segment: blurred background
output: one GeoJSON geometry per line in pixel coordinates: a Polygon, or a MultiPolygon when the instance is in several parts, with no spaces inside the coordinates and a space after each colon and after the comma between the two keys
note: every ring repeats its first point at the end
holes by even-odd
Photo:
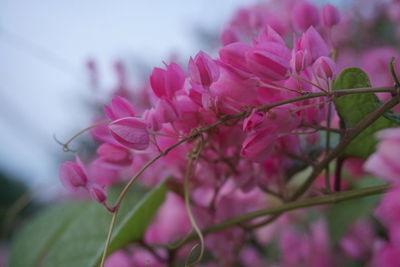
{"type": "Polygon", "coordinates": [[[201,49],[212,53],[213,45],[217,43],[219,30],[237,8],[242,4],[247,5],[255,1],[228,0],[222,1],[203,0],[199,1],[160,0],[138,1],[123,0],[115,1],[98,0],[84,1],[73,0],[65,1],[37,0],[26,1],[18,0],[0,0],[0,162],[0,172],[7,176],[11,176],[28,184],[33,187],[52,186],[59,184],[57,172],[59,162],[65,157],[60,146],[54,141],[53,136],[65,141],[74,133],[90,124],[93,113],[87,102],[107,100],[107,95],[115,83],[114,62],[120,59],[138,75],[130,78],[132,83],[142,80],[153,66],[161,66],[163,61],[175,56],[185,59],[194,54],[201,49]],[[86,64],[89,59],[94,60],[98,66],[99,76],[99,89],[93,93],[86,64]]]}

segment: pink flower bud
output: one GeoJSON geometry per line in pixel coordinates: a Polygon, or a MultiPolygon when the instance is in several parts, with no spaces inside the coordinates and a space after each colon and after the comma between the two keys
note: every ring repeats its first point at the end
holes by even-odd
{"type": "Polygon", "coordinates": [[[290,57],[290,52],[286,46],[274,42],[270,42],[264,45],[259,46],[247,52],[246,56],[247,66],[250,71],[261,79],[264,79],[272,81],[277,81],[282,80],[286,78],[288,74],[290,57]]]}
{"type": "Polygon", "coordinates": [[[215,61],[208,55],[201,50],[194,59],[190,58],[189,65],[188,67],[191,80],[195,83],[203,86],[208,87],[219,78],[219,68],[215,61]]]}
{"type": "Polygon", "coordinates": [[[124,118],[113,121],[108,127],[113,138],[120,144],[126,147],[131,149],[142,150],[146,149],[149,145],[150,139],[149,134],[147,130],[147,124],[143,120],[136,118],[124,118]]]}
{"type": "Polygon", "coordinates": [[[154,68],[150,76],[150,83],[153,90],[157,97],[171,99],[175,96],[175,92],[182,89],[185,79],[185,73],[179,65],[175,63],[171,63],[171,64],[167,66],[167,70],[159,68],[154,68]]]}
{"type": "Polygon", "coordinates": [[[76,158],[77,163],[73,162],[66,162],[62,163],[59,171],[60,179],[64,187],[65,187],[72,191],[76,191],[79,187],[85,187],[87,184],[88,180],[86,172],[82,163],[78,156],[76,158]]]}
{"type": "Polygon", "coordinates": [[[334,78],[336,65],[334,61],[331,58],[323,56],[317,59],[313,65],[313,71],[316,76],[317,77],[325,80],[332,79],[334,78]]]}
{"type": "Polygon", "coordinates": [[[294,7],[292,11],[292,16],[294,25],[296,29],[300,31],[304,31],[306,30],[311,26],[317,26],[319,22],[319,18],[318,9],[312,4],[306,1],[295,1],[297,2],[294,7]]]}
{"type": "Polygon", "coordinates": [[[105,203],[105,202],[107,199],[107,193],[104,189],[104,188],[97,184],[93,184],[89,187],[89,191],[91,198],[97,202],[101,203],[105,203]]]}
{"type": "Polygon", "coordinates": [[[324,26],[330,28],[339,23],[340,19],[340,15],[339,12],[336,7],[328,3],[324,5],[322,9],[322,19],[324,26]]]}
{"type": "Polygon", "coordinates": [[[110,120],[114,120],[119,119],[125,117],[134,117],[135,115],[135,111],[131,104],[128,101],[128,100],[122,97],[118,96],[117,96],[113,98],[110,106],[106,105],[104,105],[104,111],[106,115],[110,120]]]}

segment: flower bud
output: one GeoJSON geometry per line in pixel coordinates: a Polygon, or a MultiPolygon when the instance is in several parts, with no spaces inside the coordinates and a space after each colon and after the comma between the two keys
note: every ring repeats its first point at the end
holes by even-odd
{"type": "Polygon", "coordinates": [[[329,28],[330,28],[339,23],[340,19],[340,15],[339,12],[336,7],[328,3],[324,5],[322,9],[322,21],[324,25],[325,26],[329,28]]]}
{"type": "Polygon", "coordinates": [[[110,120],[114,120],[126,117],[134,117],[135,115],[135,111],[131,104],[129,103],[127,99],[126,99],[122,97],[118,96],[113,98],[110,106],[106,105],[104,105],[104,111],[106,115],[110,120]]]}
{"type": "Polygon", "coordinates": [[[76,191],[79,187],[85,187],[87,184],[88,180],[86,172],[82,163],[78,156],[76,159],[77,163],[73,162],[66,162],[62,163],[59,171],[60,179],[64,187],[65,187],[72,191],[76,191]]]}
{"type": "Polygon", "coordinates": [[[107,199],[107,193],[104,188],[97,184],[92,184],[89,188],[89,192],[92,199],[99,203],[105,203],[105,202],[107,199]]]}
{"type": "Polygon", "coordinates": [[[116,141],[120,144],[130,149],[143,150],[149,146],[150,140],[149,134],[147,130],[147,124],[143,120],[136,118],[123,118],[114,121],[108,125],[111,135],[114,139],[116,141]]]}
{"type": "Polygon", "coordinates": [[[215,61],[208,55],[204,52],[200,51],[194,59],[190,58],[189,67],[188,67],[191,80],[195,83],[204,87],[208,87],[219,78],[219,68],[215,61]]]}

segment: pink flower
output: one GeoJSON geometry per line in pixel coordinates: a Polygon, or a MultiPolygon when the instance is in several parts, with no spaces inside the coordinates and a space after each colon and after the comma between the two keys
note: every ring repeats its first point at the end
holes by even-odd
{"type": "Polygon", "coordinates": [[[149,146],[150,140],[149,134],[147,130],[147,124],[143,120],[136,118],[124,118],[113,121],[108,127],[112,136],[116,142],[130,149],[143,150],[149,146]]]}
{"type": "Polygon", "coordinates": [[[159,68],[154,68],[150,76],[150,83],[153,90],[157,97],[162,98],[172,99],[175,95],[176,91],[182,89],[185,79],[185,73],[179,65],[175,63],[172,63],[167,66],[167,70],[159,68]]]}
{"type": "Polygon", "coordinates": [[[378,144],[376,152],[369,157],[364,166],[365,170],[389,182],[400,183],[400,167],[398,159],[400,158],[400,128],[391,128],[379,132],[376,136],[380,139],[380,143],[378,144]]]}
{"type": "Polygon", "coordinates": [[[296,3],[292,11],[293,25],[300,31],[304,31],[310,27],[311,26],[318,26],[319,21],[319,17],[318,10],[315,6],[307,1],[296,1],[296,3]]]}
{"type": "Polygon", "coordinates": [[[89,187],[89,192],[92,199],[99,203],[100,203],[104,204],[107,199],[107,193],[104,189],[103,187],[102,187],[98,184],[91,184],[89,187]]]}
{"type": "Polygon", "coordinates": [[[322,7],[322,21],[324,25],[325,26],[329,28],[330,28],[339,23],[340,19],[340,15],[339,12],[336,7],[328,3],[322,7]]]}
{"type": "Polygon", "coordinates": [[[88,182],[88,178],[83,164],[78,156],[76,156],[76,162],[78,163],[72,162],[66,162],[62,163],[59,171],[60,179],[63,185],[67,188],[72,191],[76,191],[78,188],[82,187],[86,187],[86,186],[88,182]]]}
{"type": "Polygon", "coordinates": [[[129,117],[135,117],[135,111],[131,104],[128,101],[128,100],[122,97],[118,96],[117,96],[113,98],[110,106],[106,105],[104,105],[104,111],[107,117],[111,120],[115,120],[120,118],[129,117]]]}
{"type": "Polygon", "coordinates": [[[191,80],[195,83],[204,87],[208,87],[219,78],[219,68],[215,61],[208,55],[201,50],[194,59],[190,58],[189,63],[189,73],[191,80]]]}

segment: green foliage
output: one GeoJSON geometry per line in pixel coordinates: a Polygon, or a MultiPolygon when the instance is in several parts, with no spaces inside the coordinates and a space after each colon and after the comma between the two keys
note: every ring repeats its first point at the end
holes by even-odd
{"type": "MultiPolygon", "coordinates": [[[[347,129],[355,126],[371,113],[378,108],[380,102],[374,93],[369,94],[357,94],[344,96],[339,98],[334,101],[338,114],[347,129]]],[[[399,118],[389,111],[386,115],[381,117],[368,127],[356,138],[348,145],[344,152],[344,156],[352,156],[362,158],[366,158],[374,152],[377,141],[374,135],[376,132],[385,128],[400,126],[398,122],[396,122],[399,118]]],[[[334,84],[333,89],[335,90],[370,87],[370,82],[366,73],[358,68],[347,68],[341,72],[334,84]]]]}
{"type": "MultiPolygon", "coordinates": [[[[328,229],[330,234],[332,245],[336,246],[343,236],[344,236],[351,225],[358,219],[362,218],[371,214],[373,210],[376,206],[380,199],[379,194],[374,196],[364,197],[346,201],[334,205],[327,211],[327,215],[328,229]]],[[[377,179],[373,177],[366,177],[358,182],[355,186],[356,189],[361,188],[376,186],[384,184],[382,180],[377,179]]]]}
{"type": "MultiPolygon", "coordinates": [[[[80,267],[97,266],[101,258],[108,229],[111,219],[111,215],[100,204],[89,201],[66,204],[58,204],[39,214],[25,225],[16,236],[12,245],[10,256],[10,267],[40,266],[47,267],[80,267]]],[[[133,241],[140,240],[159,207],[163,203],[167,190],[163,183],[146,194],[142,191],[129,191],[120,208],[109,251],[114,251],[133,241]]]]}

